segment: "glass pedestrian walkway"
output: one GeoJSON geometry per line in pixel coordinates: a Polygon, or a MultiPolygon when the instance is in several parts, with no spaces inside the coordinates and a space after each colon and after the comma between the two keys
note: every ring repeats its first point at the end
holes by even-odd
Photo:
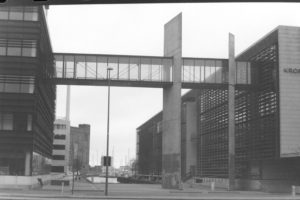
{"type": "MultiPolygon", "coordinates": [[[[58,84],[76,84],[83,85],[87,84],[102,85],[107,85],[107,69],[111,68],[110,78],[112,85],[120,86],[155,87],[163,87],[172,83],[172,77],[173,59],[169,57],[139,56],[119,55],[103,55],[55,53],[55,74],[54,81],[58,84]],[[129,83],[124,85],[125,82],[129,83]]],[[[228,60],[226,59],[189,58],[182,58],[182,82],[184,88],[190,88],[197,87],[200,83],[208,85],[227,85],[228,81],[228,60]]],[[[251,68],[250,63],[244,62],[236,62],[236,84],[245,84],[247,85],[251,83],[251,68]]]]}

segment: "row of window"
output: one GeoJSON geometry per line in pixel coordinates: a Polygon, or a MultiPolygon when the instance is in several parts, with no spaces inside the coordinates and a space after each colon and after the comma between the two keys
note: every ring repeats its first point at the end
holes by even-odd
{"type": "Polygon", "coordinates": [[[11,20],[28,21],[38,21],[38,8],[36,7],[0,7],[0,20],[11,20]]]}
{"type": "Polygon", "coordinates": [[[66,129],[66,125],[64,124],[55,124],[54,127],[54,129],[66,129]]]}
{"type": "MultiPolygon", "coordinates": [[[[0,130],[14,130],[14,114],[12,113],[0,113],[0,130]]],[[[20,122],[18,121],[16,126],[19,126],[17,127],[28,131],[32,131],[32,116],[33,115],[29,114],[25,116],[25,120],[20,120],[20,122]]],[[[17,117],[20,118],[20,116],[17,117]]]]}
{"type": "Polygon", "coordinates": [[[12,39],[0,39],[0,56],[15,56],[32,57],[36,57],[37,51],[37,41],[35,40],[30,40],[12,39]]]}
{"type": "Polygon", "coordinates": [[[33,93],[34,91],[34,77],[32,76],[10,76],[0,75],[0,92],[15,93],[33,93]]]}

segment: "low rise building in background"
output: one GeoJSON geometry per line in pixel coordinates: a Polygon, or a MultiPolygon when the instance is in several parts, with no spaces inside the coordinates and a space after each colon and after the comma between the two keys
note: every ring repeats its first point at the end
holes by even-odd
{"type": "Polygon", "coordinates": [[[63,119],[56,119],[54,123],[54,130],[53,151],[53,155],[51,172],[56,173],[68,173],[69,171],[70,159],[69,161],[70,151],[70,121],[63,119]]]}
{"type": "Polygon", "coordinates": [[[89,161],[90,141],[90,125],[86,124],[79,124],[79,126],[77,127],[71,127],[70,132],[70,144],[71,142],[70,149],[70,166],[73,166],[73,170],[82,173],[87,173],[89,169],[89,161]]]}

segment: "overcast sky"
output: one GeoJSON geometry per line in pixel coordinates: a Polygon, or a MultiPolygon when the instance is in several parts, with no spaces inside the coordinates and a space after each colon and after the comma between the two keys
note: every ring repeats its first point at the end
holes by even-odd
{"type": "MultiPolygon", "coordinates": [[[[278,26],[283,25],[300,26],[300,3],[201,3],[195,4],[183,3],[181,4],[156,4],[98,5],[49,6],[48,18],[50,35],[54,52],[140,55],[163,56],[163,28],[165,23],[182,11],[183,18],[183,57],[227,58],[228,52],[228,32],[234,33],[236,41],[236,55],[278,26]]],[[[110,155],[114,148],[115,166],[124,165],[125,161],[135,158],[136,128],[162,109],[162,89],[111,87],[111,108],[110,155]]],[[[91,124],[90,165],[100,164],[100,156],[105,154],[106,148],[107,92],[107,87],[77,86],[71,86],[71,126],[77,126],[82,123],[91,124]]],[[[65,106],[66,86],[57,86],[56,116],[65,116],[65,106]]]]}

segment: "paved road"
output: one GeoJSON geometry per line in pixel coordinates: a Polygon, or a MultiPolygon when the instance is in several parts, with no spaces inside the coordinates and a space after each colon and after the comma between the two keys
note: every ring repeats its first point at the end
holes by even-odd
{"type": "Polygon", "coordinates": [[[215,200],[222,199],[239,199],[248,200],[266,199],[270,200],[281,199],[300,199],[300,195],[295,197],[291,196],[291,194],[272,194],[260,192],[253,192],[239,191],[229,192],[223,189],[218,188],[213,192],[210,191],[208,187],[203,186],[199,186],[196,188],[191,188],[186,186],[183,190],[172,190],[162,189],[160,185],[148,184],[109,184],[109,196],[104,196],[104,184],[93,184],[83,181],[75,182],[74,192],[72,195],[70,186],[64,187],[64,191],[62,192],[60,187],[47,185],[42,188],[38,188],[30,190],[10,189],[0,189],[0,199],[18,199],[31,200],[42,199],[53,200],[80,199],[120,199],[124,200],[131,199],[160,199],[164,200],[173,199],[180,199],[184,200],[191,199],[199,199],[203,200],[206,199],[210,200],[215,199],[215,200]]]}

